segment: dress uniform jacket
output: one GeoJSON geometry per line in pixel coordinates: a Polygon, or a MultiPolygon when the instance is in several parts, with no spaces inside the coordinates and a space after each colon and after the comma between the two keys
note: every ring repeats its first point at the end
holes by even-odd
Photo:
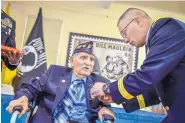
{"type": "MultiPolygon", "coordinates": [[[[8,15],[2,10],[1,11],[1,45],[7,46],[11,47],[16,48],[15,38],[15,34],[16,22],[8,15]]],[[[10,70],[13,70],[18,66],[14,65],[9,64],[9,63],[8,59],[3,56],[4,57],[1,57],[5,64],[10,70]]]]}
{"type": "Polygon", "coordinates": [[[122,105],[127,113],[129,113],[135,111],[139,109],[141,109],[151,106],[155,105],[160,103],[160,101],[157,94],[155,89],[151,89],[149,92],[141,94],[133,98],[122,103],[122,105]]]}
{"type": "Polygon", "coordinates": [[[131,99],[140,94],[150,91],[150,89],[155,88],[158,95],[162,103],[167,110],[168,115],[161,123],[185,123],[185,100],[184,96],[185,92],[185,23],[175,19],[171,18],[162,18],[155,22],[155,23],[151,28],[149,34],[147,47],[148,51],[146,58],[143,63],[140,70],[137,70],[133,73],[129,74],[123,78],[115,82],[111,83],[110,88],[111,95],[113,99],[113,101],[119,104],[126,101],[131,99]]]}
{"type": "MultiPolygon", "coordinates": [[[[28,98],[29,102],[34,101],[38,95],[39,97],[39,103],[38,108],[36,112],[32,118],[31,116],[30,123],[43,123],[41,122],[47,123],[51,123],[53,118],[52,117],[55,109],[62,99],[64,98],[67,91],[71,82],[72,74],[72,69],[67,67],[59,66],[55,65],[51,65],[46,73],[42,76],[32,80],[31,81],[27,83],[23,83],[20,89],[20,90],[17,91],[15,95],[15,99],[16,99],[24,95],[28,98]]],[[[93,115],[89,119],[90,123],[94,123],[97,118],[99,109],[103,106],[109,107],[110,105],[103,103],[98,100],[98,98],[92,99],[90,97],[90,89],[94,83],[98,81],[108,82],[110,81],[96,74],[93,73],[87,77],[86,86],[86,90],[87,108],[93,115]]]]}

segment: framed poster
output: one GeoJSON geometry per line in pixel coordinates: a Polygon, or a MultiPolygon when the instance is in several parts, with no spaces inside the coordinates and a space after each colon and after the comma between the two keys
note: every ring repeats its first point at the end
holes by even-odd
{"type": "Polygon", "coordinates": [[[135,47],[124,43],[123,40],[119,39],[105,37],[89,35],[84,34],[74,33],[71,32],[70,34],[68,48],[66,63],[66,66],[70,67],[70,57],[72,54],[77,45],[84,42],[93,41],[93,50],[96,57],[94,69],[93,73],[94,72],[110,80],[111,82],[117,80],[127,74],[131,72],[135,71],[136,67],[137,67],[138,53],[138,48],[135,47]]]}

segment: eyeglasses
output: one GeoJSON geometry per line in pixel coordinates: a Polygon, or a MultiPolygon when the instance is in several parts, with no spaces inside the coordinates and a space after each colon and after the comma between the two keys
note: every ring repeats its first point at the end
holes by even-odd
{"type": "Polygon", "coordinates": [[[126,37],[127,36],[125,31],[126,29],[135,19],[132,19],[120,32],[120,33],[124,40],[126,37]]]}

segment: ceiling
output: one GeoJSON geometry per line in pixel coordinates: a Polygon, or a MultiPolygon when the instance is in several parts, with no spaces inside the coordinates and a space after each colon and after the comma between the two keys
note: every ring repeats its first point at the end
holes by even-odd
{"type": "Polygon", "coordinates": [[[129,5],[133,5],[140,6],[144,7],[151,8],[159,10],[169,11],[178,13],[183,14],[185,15],[185,1],[114,1],[115,3],[129,5]]]}
{"type": "MultiPolygon", "coordinates": [[[[74,6],[78,6],[82,5],[89,4],[95,7],[101,7],[107,9],[114,3],[116,4],[125,5],[132,5],[149,8],[165,11],[172,12],[180,13],[185,15],[185,1],[127,1],[129,0],[125,1],[108,0],[101,0],[89,1],[85,0],[79,1],[75,1],[75,2],[70,0],[66,1],[61,1],[55,0],[58,2],[41,1],[31,1],[32,4],[38,4],[47,3],[49,2],[49,6],[56,6],[61,4],[65,2],[66,5],[74,6]]],[[[20,1],[18,2],[25,3],[25,4],[31,2],[26,2],[20,1]]],[[[14,2],[16,3],[15,0],[14,2]]]]}

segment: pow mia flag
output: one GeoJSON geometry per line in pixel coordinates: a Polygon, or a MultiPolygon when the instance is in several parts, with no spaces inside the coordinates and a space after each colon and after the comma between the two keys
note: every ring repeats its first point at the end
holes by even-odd
{"type": "Polygon", "coordinates": [[[43,35],[42,15],[42,10],[40,7],[39,12],[37,18],[29,36],[25,45],[23,48],[24,54],[22,60],[18,66],[17,69],[17,75],[14,77],[12,85],[14,86],[14,90],[17,91],[23,82],[24,84],[34,78],[41,76],[47,70],[46,57],[44,42],[43,35]]]}

